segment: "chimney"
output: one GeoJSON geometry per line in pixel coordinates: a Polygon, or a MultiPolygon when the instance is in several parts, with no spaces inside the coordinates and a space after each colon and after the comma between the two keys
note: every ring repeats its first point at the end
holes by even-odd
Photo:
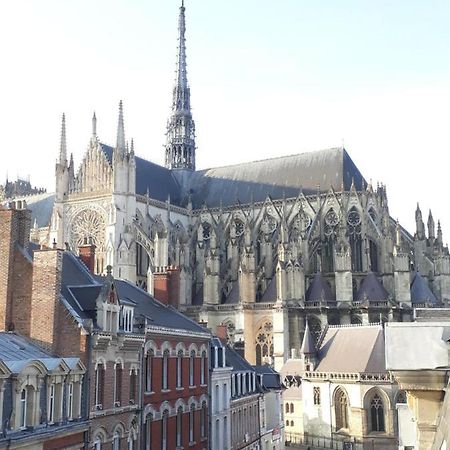
{"type": "Polygon", "coordinates": [[[170,266],[168,267],[161,267],[156,269],[153,275],[154,281],[154,298],[166,305],[171,305],[178,309],[179,303],[180,273],[179,268],[170,266]]]}
{"type": "Polygon", "coordinates": [[[30,337],[47,350],[55,352],[57,342],[61,337],[58,332],[58,324],[59,314],[63,312],[64,306],[59,302],[61,288],[63,251],[56,249],[34,251],[34,257],[33,264],[34,268],[32,288],[31,313],[31,332],[30,337]]]}
{"type": "Polygon", "coordinates": [[[10,331],[15,330],[24,335],[29,335],[30,318],[31,284],[33,269],[31,259],[27,253],[31,222],[30,210],[22,209],[23,202],[13,202],[9,208],[0,208],[0,331],[10,331]]]}
{"type": "Polygon", "coordinates": [[[227,343],[228,336],[227,333],[227,327],[225,324],[221,324],[216,327],[216,335],[223,343],[227,343]]]}
{"type": "Polygon", "coordinates": [[[91,273],[95,273],[95,253],[96,247],[93,243],[91,238],[88,239],[84,237],[84,243],[79,246],[79,256],[80,258],[90,271],[91,273]]]}

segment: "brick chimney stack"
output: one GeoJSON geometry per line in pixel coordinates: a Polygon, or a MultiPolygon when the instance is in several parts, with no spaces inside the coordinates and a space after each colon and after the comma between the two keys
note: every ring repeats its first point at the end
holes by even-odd
{"type": "Polygon", "coordinates": [[[29,335],[30,325],[31,282],[33,271],[32,261],[28,254],[29,238],[31,222],[31,213],[26,208],[25,202],[12,202],[9,208],[0,208],[0,331],[10,331],[14,330],[25,335],[29,335]]]}
{"type": "Polygon", "coordinates": [[[47,249],[34,252],[34,273],[32,287],[31,318],[31,332],[30,337],[45,349],[55,353],[57,344],[61,336],[58,332],[59,315],[64,314],[64,307],[59,300],[60,296],[62,277],[62,269],[63,251],[56,249],[47,249]]]}
{"type": "Polygon", "coordinates": [[[166,305],[171,305],[178,309],[179,303],[180,275],[180,271],[178,267],[169,266],[167,267],[160,267],[155,269],[154,276],[154,297],[162,303],[166,305]]]}
{"type": "Polygon", "coordinates": [[[219,324],[221,325],[217,325],[216,330],[216,335],[225,345],[227,342],[227,326],[223,324],[219,324]]]}
{"type": "Polygon", "coordinates": [[[96,247],[93,243],[91,238],[89,241],[86,237],[83,244],[79,246],[79,257],[91,272],[91,273],[95,273],[95,253],[96,247]]]}

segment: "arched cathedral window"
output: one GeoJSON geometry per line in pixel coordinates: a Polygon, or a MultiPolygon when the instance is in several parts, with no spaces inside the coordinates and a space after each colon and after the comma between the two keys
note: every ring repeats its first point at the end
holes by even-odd
{"type": "Polygon", "coordinates": [[[362,263],[363,259],[362,254],[361,221],[361,217],[359,213],[355,207],[352,207],[347,216],[347,221],[348,231],[351,253],[352,271],[357,272],[361,272],[363,269],[363,265],[362,263]]]}
{"type": "Polygon", "coordinates": [[[381,432],[385,431],[384,409],[383,402],[379,394],[375,394],[372,399],[370,405],[370,421],[371,431],[381,432]]]}
{"type": "Polygon", "coordinates": [[[265,322],[259,329],[256,335],[256,365],[260,365],[266,362],[270,362],[273,355],[273,326],[271,322],[265,322]]]}
{"type": "Polygon", "coordinates": [[[337,388],[335,395],[335,412],[336,430],[345,429],[349,429],[349,417],[348,412],[349,404],[347,394],[341,388],[337,388]]]}

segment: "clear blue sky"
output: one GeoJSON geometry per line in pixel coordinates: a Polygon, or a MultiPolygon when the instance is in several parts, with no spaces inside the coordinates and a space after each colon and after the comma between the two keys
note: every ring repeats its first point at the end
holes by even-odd
{"type": "MultiPolygon", "coordinates": [[[[186,0],[188,68],[194,114],[197,125],[198,167],[209,167],[341,145],[343,138],[347,150],[367,178],[387,183],[391,214],[411,228],[416,201],[420,201],[424,214],[431,206],[436,219],[441,217],[444,227],[444,241],[450,234],[447,180],[449,173],[448,155],[450,148],[450,1],[432,1],[244,0],[186,0]]],[[[91,114],[96,110],[100,139],[112,143],[115,139],[118,101],[124,100],[127,137],[135,139],[137,154],[162,163],[165,126],[169,110],[175,63],[178,0],[14,0],[0,5],[1,81],[2,179],[8,170],[10,177],[30,174],[33,182],[52,190],[54,186],[54,164],[58,149],[60,118],[63,111],[67,116],[68,145],[78,165],[89,141],[91,114]]]]}

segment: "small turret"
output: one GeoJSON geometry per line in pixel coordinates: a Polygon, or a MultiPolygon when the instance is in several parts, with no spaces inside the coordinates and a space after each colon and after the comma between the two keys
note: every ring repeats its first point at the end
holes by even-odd
{"type": "Polygon", "coordinates": [[[443,245],[443,238],[441,226],[440,222],[438,219],[437,230],[437,241],[440,247],[444,246],[443,245]]]}
{"type": "Polygon", "coordinates": [[[66,126],[65,115],[64,112],[62,116],[61,133],[60,150],[58,163],[62,166],[67,166],[67,152],[66,131],[66,126]]]}

